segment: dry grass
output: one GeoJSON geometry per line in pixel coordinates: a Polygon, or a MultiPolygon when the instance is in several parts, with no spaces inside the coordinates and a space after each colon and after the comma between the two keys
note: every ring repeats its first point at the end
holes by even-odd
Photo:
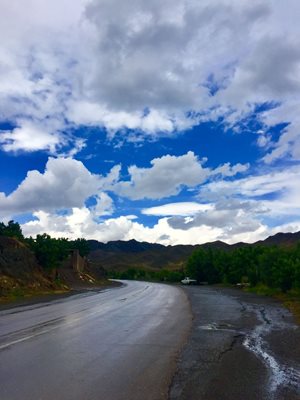
{"type": "Polygon", "coordinates": [[[282,293],[279,289],[272,289],[264,285],[257,285],[256,287],[248,288],[244,290],[255,293],[260,295],[264,295],[272,297],[282,302],[285,307],[289,309],[294,316],[298,324],[300,325],[300,290],[292,290],[286,293],[282,293]]]}
{"type": "Polygon", "coordinates": [[[278,298],[282,301],[283,301],[284,306],[288,308],[292,313],[294,315],[297,322],[300,326],[300,298],[299,294],[295,294],[291,293],[292,294],[280,295],[278,298]]]}

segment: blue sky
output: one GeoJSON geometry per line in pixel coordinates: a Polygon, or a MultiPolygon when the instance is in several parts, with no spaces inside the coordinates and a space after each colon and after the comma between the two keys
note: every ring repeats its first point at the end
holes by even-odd
{"type": "Polygon", "coordinates": [[[299,3],[295,0],[287,0],[284,5],[272,0],[202,0],[163,1],[71,0],[55,1],[29,0],[26,9],[21,8],[17,0],[2,0],[0,7],[3,23],[0,28],[1,37],[5,37],[0,47],[0,220],[19,220],[25,235],[47,232],[54,236],[95,238],[101,241],[134,239],[166,244],[193,244],[216,240],[232,243],[239,241],[254,242],[275,233],[300,230],[300,131],[299,94],[300,90],[299,3]]]}

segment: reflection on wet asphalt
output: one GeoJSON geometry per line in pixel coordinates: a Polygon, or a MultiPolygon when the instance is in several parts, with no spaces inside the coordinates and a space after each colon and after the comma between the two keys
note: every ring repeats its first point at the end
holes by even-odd
{"type": "Polygon", "coordinates": [[[142,399],[159,400],[166,397],[171,377],[175,367],[175,358],[190,328],[191,316],[188,301],[182,290],[166,285],[141,282],[128,282],[126,286],[104,291],[81,294],[45,303],[8,309],[0,311],[0,400],[7,400],[138,400],[142,399]]]}

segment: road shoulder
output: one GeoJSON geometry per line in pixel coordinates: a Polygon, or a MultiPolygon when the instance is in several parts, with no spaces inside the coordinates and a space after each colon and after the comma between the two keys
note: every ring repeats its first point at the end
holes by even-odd
{"type": "Polygon", "coordinates": [[[300,390],[299,383],[300,376],[299,351],[294,349],[300,342],[300,328],[296,326],[292,316],[278,301],[233,289],[226,289],[211,287],[189,287],[185,289],[190,301],[193,313],[193,327],[188,341],[179,358],[177,371],[173,379],[169,394],[169,400],[213,400],[218,399],[227,400],[246,400],[256,398],[262,400],[274,399],[279,400],[294,400],[299,399],[300,390]]]}

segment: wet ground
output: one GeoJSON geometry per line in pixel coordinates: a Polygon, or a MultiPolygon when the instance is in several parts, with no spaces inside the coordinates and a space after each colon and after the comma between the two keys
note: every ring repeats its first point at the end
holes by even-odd
{"type": "Polygon", "coordinates": [[[0,400],[54,400],[162,400],[166,399],[169,391],[169,400],[300,400],[300,327],[296,325],[290,313],[277,301],[236,290],[213,287],[194,286],[185,288],[142,282],[128,282],[124,286],[114,289],[77,292],[74,296],[36,299],[20,304],[2,306],[0,310],[0,400]]]}
{"type": "Polygon", "coordinates": [[[192,330],[189,339],[180,356],[176,373],[173,379],[169,394],[169,400],[300,400],[300,327],[296,325],[289,311],[281,306],[279,302],[266,297],[261,297],[233,289],[225,289],[210,287],[191,286],[184,289],[190,300],[194,318],[192,330]]]}
{"type": "Polygon", "coordinates": [[[129,282],[120,287],[99,292],[87,292],[42,303],[34,303],[0,310],[0,400],[160,400],[166,398],[171,379],[176,367],[176,357],[189,331],[191,316],[187,298],[179,288],[166,285],[143,282],[129,282]]]}

